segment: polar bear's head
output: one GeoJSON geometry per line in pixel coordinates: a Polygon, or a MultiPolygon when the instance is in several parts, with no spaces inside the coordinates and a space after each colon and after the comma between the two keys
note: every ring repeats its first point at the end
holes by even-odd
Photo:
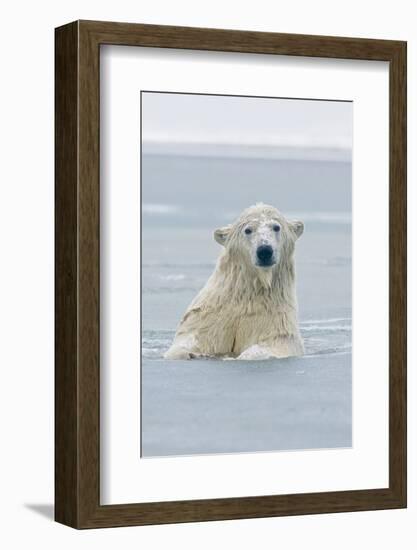
{"type": "Polygon", "coordinates": [[[274,207],[260,203],[245,210],[233,224],[217,229],[214,234],[215,240],[226,248],[232,257],[237,261],[245,262],[259,270],[270,270],[279,264],[282,258],[292,256],[295,242],[303,233],[304,227],[302,221],[289,221],[274,207]]]}

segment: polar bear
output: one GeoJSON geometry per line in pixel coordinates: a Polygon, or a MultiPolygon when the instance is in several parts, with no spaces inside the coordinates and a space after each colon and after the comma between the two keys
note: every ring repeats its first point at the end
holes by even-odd
{"type": "Polygon", "coordinates": [[[304,224],[300,221],[289,221],[273,206],[259,203],[244,210],[235,222],[214,232],[214,239],[224,247],[213,272],[206,284],[188,307],[178,327],[173,343],[163,357],[170,359],[189,359],[199,357],[216,357],[244,359],[262,359],[270,357],[280,358],[304,354],[303,342],[298,328],[294,254],[295,242],[303,234],[304,224]]]}

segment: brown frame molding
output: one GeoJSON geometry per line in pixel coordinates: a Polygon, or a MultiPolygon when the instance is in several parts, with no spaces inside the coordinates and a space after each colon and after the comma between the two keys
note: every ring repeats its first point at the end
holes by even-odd
{"type": "Polygon", "coordinates": [[[55,521],[77,528],[90,528],[338,512],[406,507],[406,42],[394,41],[149,25],[85,21],[77,21],[56,29],[55,94],[56,126],[55,144],[56,234],[55,423],[55,521]],[[331,58],[387,61],[390,65],[390,180],[389,203],[390,208],[389,295],[390,320],[389,411],[389,488],[338,492],[115,505],[99,505],[99,364],[99,61],[101,44],[109,44],[331,58]]]}

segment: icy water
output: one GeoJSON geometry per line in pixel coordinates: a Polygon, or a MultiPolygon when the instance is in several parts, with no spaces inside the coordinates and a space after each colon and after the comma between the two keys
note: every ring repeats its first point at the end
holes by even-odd
{"type": "Polygon", "coordinates": [[[349,163],[335,162],[208,158],[147,155],[143,157],[142,180],[142,360],[141,365],[142,425],[141,452],[144,457],[200,454],[350,447],[352,442],[351,409],[351,168],[349,163]],[[161,357],[172,341],[176,327],[185,309],[212,272],[221,247],[212,238],[214,229],[230,222],[245,208],[256,202],[271,203],[289,217],[297,217],[305,222],[305,231],[296,247],[297,285],[300,324],[306,350],[304,357],[258,361],[226,361],[209,359],[186,361],[167,361],[161,357]]]}

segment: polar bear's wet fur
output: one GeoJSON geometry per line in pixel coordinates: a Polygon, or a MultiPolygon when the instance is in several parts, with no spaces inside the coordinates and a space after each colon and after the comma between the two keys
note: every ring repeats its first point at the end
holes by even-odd
{"type": "Polygon", "coordinates": [[[302,355],[304,350],[298,326],[295,284],[295,268],[294,253],[296,240],[303,234],[304,226],[301,221],[289,221],[273,206],[257,204],[245,210],[233,224],[217,229],[214,233],[215,240],[224,247],[214,271],[203,288],[188,307],[178,327],[173,343],[164,356],[168,359],[189,359],[199,357],[227,357],[241,359],[256,359],[302,355]]]}

